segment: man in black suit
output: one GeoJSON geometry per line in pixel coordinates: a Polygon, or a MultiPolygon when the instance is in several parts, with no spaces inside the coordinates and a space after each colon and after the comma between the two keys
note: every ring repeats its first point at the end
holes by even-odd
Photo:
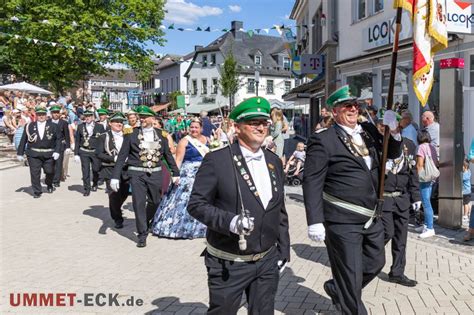
{"type": "Polygon", "coordinates": [[[70,139],[69,126],[67,121],[60,118],[61,106],[55,104],[57,103],[52,103],[50,109],[51,117],[52,115],[51,121],[57,125],[58,131],[61,135],[62,140],[61,145],[60,154],[59,158],[55,161],[54,172],[53,184],[56,188],[60,186],[60,182],[63,166],[63,162],[65,154],[67,159],[69,158],[70,148],[70,139]]]}
{"type": "Polygon", "coordinates": [[[78,126],[75,137],[75,159],[76,163],[81,162],[83,186],[84,186],[84,196],[89,196],[91,190],[96,192],[98,183],[101,164],[95,153],[97,147],[97,143],[100,137],[105,131],[103,125],[94,122],[93,112],[87,110],[84,112],[85,122],[78,126]],[[92,169],[92,188],[91,185],[91,177],[90,179],[91,167],[92,169]]]}
{"type": "Polygon", "coordinates": [[[235,107],[230,116],[236,123],[237,142],[232,145],[210,153],[206,155],[197,174],[188,206],[188,213],[207,226],[207,247],[204,253],[207,271],[210,298],[208,314],[236,314],[239,308],[242,295],[246,293],[250,314],[274,314],[274,302],[279,280],[279,271],[290,258],[290,243],[288,229],[288,218],[284,201],[284,175],[281,160],[272,152],[260,149],[268,133],[270,105],[263,97],[253,97],[235,107]]]}
{"type": "MultiPolygon", "coordinates": [[[[384,229],[380,217],[382,209],[377,209],[379,168],[381,149],[381,136],[374,125],[367,123],[360,126],[357,121],[359,106],[355,97],[350,94],[348,86],[343,86],[328,97],[327,104],[332,110],[336,124],[330,128],[319,131],[311,136],[308,143],[303,184],[304,197],[308,226],[308,236],[315,241],[325,241],[331,265],[333,279],[326,282],[323,287],[338,309],[345,314],[368,314],[361,298],[362,290],[381,270],[385,264],[384,241],[384,229]]],[[[400,134],[396,133],[397,127],[394,111],[386,111],[384,119],[393,132],[389,142],[388,158],[400,157],[400,134]]]]}
{"type": "Polygon", "coordinates": [[[421,198],[419,188],[419,182],[416,167],[416,146],[410,139],[402,137],[402,144],[403,153],[395,159],[388,159],[386,165],[386,173],[384,193],[384,204],[382,218],[385,234],[385,245],[391,240],[392,264],[389,276],[389,281],[402,285],[410,287],[416,286],[417,281],[410,279],[404,274],[406,263],[406,252],[407,236],[410,205],[416,212],[421,206],[421,198]]]}
{"type": "Polygon", "coordinates": [[[132,201],[135,214],[138,237],[137,247],[145,247],[147,237],[151,222],[161,199],[162,173],[163,162],[161,161],[163,158],[171,169],[174,183],[179,179],[179,171],[175,161],[169,149],[168,142],[166,138],[162,136],[161,130],[153,127],[155,112],[146,106],[140,106],[137,109],[141,122],[141,126],[133,129],[132,133],[126,135],[117,159],[113,172],[110,186],[113,191],[118,192],[121,186],[120,181],[125,163],[128,165],[128,174],[130,178],[130,183],[132,187],[132,201]]]}
{"type": "Polygon", "coordinates": [[[106,182],[109,196],[109,208],[111,216],[115,223],[115,228],[123,228],[123,218],[121,208],[128,196],[129,190],[129,184],[125,166],[120,176],[120,186],[117,192],[113,191],[110,186],[110,180],[112,177],[113,170],[123,143],[123,124],[126,119],[122,113],[116,112],[110,119],[110,127],[108,131],[100,137],[96,151],[97,156],[102,164],[101,171],[101,175],[106,182]]]}
{"type": "Polygon", "coordinates": [[[24,160],[25,147],[27,144],[26,153],[30,169],[31,182],[33,190],[34,198],[39,198],[42,193],[42,189],[40,180],[42,168],[46,176],[45,182],[49,193],[53,192],[54,161],[59,159],[62,139],[61,133],[58,130],[57,125],[47,120],[46,113],[47,111],[45,107],[36,107],[35,111],[37,116],[37,121],[26,125],[19,144],[17,152],[17,157],[20,162],[24,160]]]}

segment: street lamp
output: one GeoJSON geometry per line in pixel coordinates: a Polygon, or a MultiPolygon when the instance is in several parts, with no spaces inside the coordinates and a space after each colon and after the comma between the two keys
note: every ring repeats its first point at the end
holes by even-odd
{"type": "Polygon", "coordinates": [[[258,90],[259,84],[260,74],[258,70],[255,70],[255,88],[257,98],[258,96],[258,90]]]}

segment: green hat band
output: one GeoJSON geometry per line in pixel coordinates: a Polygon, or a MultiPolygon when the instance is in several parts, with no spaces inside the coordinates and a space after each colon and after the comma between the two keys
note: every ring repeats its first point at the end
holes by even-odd
{"type": "Polygon", "coordinates": [[[51,105],[50,112],[59,112],[61,111],[61,107],[56,105],[52,106],[51,105]]]}
{"type": "Polygon", "coordinates": [[[100,109],[97,110],[97,113],[100,115],[108,115],[108,110],[100,108],[100,109]]]}
{"type": "Polygon", "coordinates": [[[333,107],[338,104],[348,101],[352,101],[357,99],[358,98],[352,95],[351,95],[349,86],[347,85],[346,85],[338,89],[331,94],[326,101],[326,103],[329,107],[333,107]]]}
{"type": "Polygon", "coordinates": [[[47,113],[47,109],[44,107],[37,106],[35,109],[35,112],[38,113],[47,113]]]}
{"type": "Polygon", "coordinates": [[[156,114],[152,109],[147,106],[141,105],[143,106],[139,106],[137,109],[138,114],[142,116],[155,116],[156,114]]]}
{"type": "Polygon", "coordinates": [[[95,114],[91,111],[85,110],[87,111],[84,111],[83,115],[86,116],[91,116],[95,114]]]}
{"type": "Polygon", "coordinates": [[[259,97],[252,97],[242,102],[234,108],[234,110],[230,113],[229,118],[237,122],[239,122],[259,118],[269,118],[270,108],[270,104],[265,98],[259,97]]]}

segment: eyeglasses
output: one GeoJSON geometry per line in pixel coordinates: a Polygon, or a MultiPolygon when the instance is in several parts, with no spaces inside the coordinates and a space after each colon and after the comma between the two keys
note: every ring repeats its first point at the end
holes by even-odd
{"type": "Polygon", "coordinates": [[[270,122],[266,120],[255,120],[247,122],[245,124],[255,129],[261,126],[264,128],[268,128],[270,124],[270,122]]]}
{"type": "Polygon", "coordinates": [[[357,111],[360,107],[361,106],[357,103],[345,103],[347,104],[342,104],[338,106],[341,108],[343,108],[349,110],[353,108],[354,107],[357,111]]]}

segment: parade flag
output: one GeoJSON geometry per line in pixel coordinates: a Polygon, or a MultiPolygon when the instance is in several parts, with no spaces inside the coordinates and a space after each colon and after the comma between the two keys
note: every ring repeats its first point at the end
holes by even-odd
{"type": "Polygon", "coordinates": [[[434,62],[433,57],[436,52],[440,50],[445,49],[448,45],[446,21],[446,0],[394,0],[394,8],[402,8],[406,10],[410,13],[413,24],[413,85],[415,93],[422,106],[425,106],[430,94],[434,80],[434,62]]]}

